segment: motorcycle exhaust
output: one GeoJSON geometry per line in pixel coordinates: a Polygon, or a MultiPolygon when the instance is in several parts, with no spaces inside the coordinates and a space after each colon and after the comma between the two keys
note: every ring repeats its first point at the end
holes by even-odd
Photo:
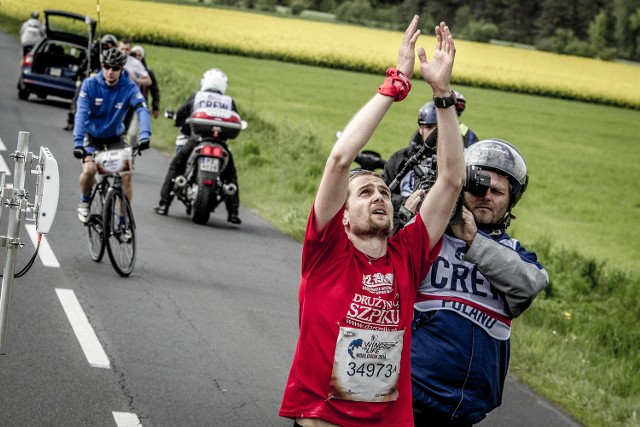
{"type": "Polygon", "coordinates": [[[174,181],[174,185],[176,188],[180,188],[185,186],[187,184],[187,180],[184,176],[180,175],[181,176],[176,177],[174,181]]]}
{"type": "Polygon", "coordinates": [[[237,187],[234,183],[223,184],[223,193],[228,196],[234,195],[237,191],[237,187]]]}

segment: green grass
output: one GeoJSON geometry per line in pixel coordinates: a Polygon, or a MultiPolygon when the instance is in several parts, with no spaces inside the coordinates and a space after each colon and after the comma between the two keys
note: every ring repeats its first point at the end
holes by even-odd
{"type": "MultiPolygon", "coordinates": [[[[457,87],[468,99],[468,109],[462,117],[481,137],[501,137],[519,146],[530,167],[531,185],[515,212],[517,217],[510,232],[538,253],[553,282],[525,315],[515,321],[511,372],[589,426],[638,426],[640,355],[636,347],[640,339],[640,287],[638,256],[640,193],[638,189],[640,156],[633,140],[640,132],[640,112],[561,100],[466,87],[457,87]]],[[[229,91],[250,127],[231,143],[239,171],[242,205],[253,209],[294,238],[300,240],[324,163],[338,130],[346,124],[358,108],[374,94],[383,77],[256,59],[147,46],[149,62],[160,79],[163,108],[176,108],[198,87],[201,72],[210,67],[221,67],[230,77],[229,91]]],[[[373,138],[368,148],[380,151],[385,157],[406,144],[415,129],[418,108],[431,97],[425,83],[415,82],[411,95],[403,102],[394,105],[373,138]]],[[[154,121],[153,145],[172,151],[176,130],[168,120],[154,121]]]]}
{"type": "MultiPolygon", "coordinates": [[[[549,237],[560,247],[578,250],[583,254],[605,262],[612,267],[640,271],[640,227],[635,226],[640,219],[640,154],[635,139],[640,133],[640,111],[467,87],[457,87],[468,99],[468,108],[461,118],[482,137],[501,137],[517,145],[527,160],[531,179],[528,191],[514,211],[517,217],[509,230],[526,243],[549,237]]],[[[243,205],[265,211],[268,219],[298,239],[302,236],[305,221],[291,223],[291,217],[306,217],[320,174],[306,172],[309,165],[283,157],[290,153],[313,158],[313,171],[321,169],[328,152],[335,141],[335,135],[374,92],[382,80],[380,76],[224,55],[184,51],[147,46],[149,61],[160,79],[164,108],[177,107],[198,86],[200,74],[209,67],[221,67],[230,77],[229,92],[236,100],[242,114],[250,123],[250,129],[232,143],[237,153],[243,189],[243,205]],[[262,188],[265,181],[275,184],[267,192],[262,188]],[[245,150],[250,154],[247,162],[242,158],[245,150]],[[263,167],[256,168],[254,162],[259,160],[263,167]],[[308,188],[310,192],[300,193],[299,188],[308,188]],[[272,129],[265,135],[261,134],[263,129],[272,129]]],[[[418,108],[431,98],[425,82],[415,82],[412,92],[404,102],[395,104],[372,139],[369,148],[379,151],[385,157],[406,144],[415,128],[418,108]]],[[[171,145],[176,132],[166,120],[156,127],[156,143],[171,145]]]]}

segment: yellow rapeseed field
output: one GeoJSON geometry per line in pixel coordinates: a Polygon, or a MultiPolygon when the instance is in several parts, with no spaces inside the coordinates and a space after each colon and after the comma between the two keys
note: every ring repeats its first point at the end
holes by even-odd
{"type": "MultiPolygon", "coordinates": [[[[102,33],[110,32],[131,38],[135,41],[187,47],[234,54],[239,54],[347,69],[381,72],[395,63],[400,33],[331,23],[318,22],[207,7],[189,6],[131,0],[100,0],[100,23],[102,33]]],[[[457,51],[454,81],[459,84],[500,88],[529,93],[555,96],[625,106],[640,109],[640,66],[596,60],[459,40],[456,44],[457,51]]],[[[0,4],[0,16],[22,21],[34,10],[55,9],[71,11],[97,17],[96,0],[3,0],[0,4]]],[[[430,52],[435,40],[430,29],[418,42],[430,52]]]]}

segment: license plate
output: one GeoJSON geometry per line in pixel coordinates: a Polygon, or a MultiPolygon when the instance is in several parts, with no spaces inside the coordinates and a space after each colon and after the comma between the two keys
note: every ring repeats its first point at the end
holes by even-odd
{"type": "Polygon", "coordinates": [[[207,157],[201,157],[200,160],[200,170],[208,172],[212,172],[216,173],[219,172],[220,164],[220,160],[219,158],[207,157]]]}
{"type": "Polygon", "coordinates": [[[56,68],[52,67],[51,69],[50,67],[50,75],[56,77],[60,77],[62,74],[62,69],[60,68],[56,68]]]}

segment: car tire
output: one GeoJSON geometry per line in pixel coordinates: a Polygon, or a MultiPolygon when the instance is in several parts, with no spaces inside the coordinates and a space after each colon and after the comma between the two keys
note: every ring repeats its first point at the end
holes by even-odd
{"type": "Polygon", "coordinates": [[[30,93],[26,90],[20,89],[18,89],[18,98],[21,100],[27,100],[29,96],[30,93]]]}

